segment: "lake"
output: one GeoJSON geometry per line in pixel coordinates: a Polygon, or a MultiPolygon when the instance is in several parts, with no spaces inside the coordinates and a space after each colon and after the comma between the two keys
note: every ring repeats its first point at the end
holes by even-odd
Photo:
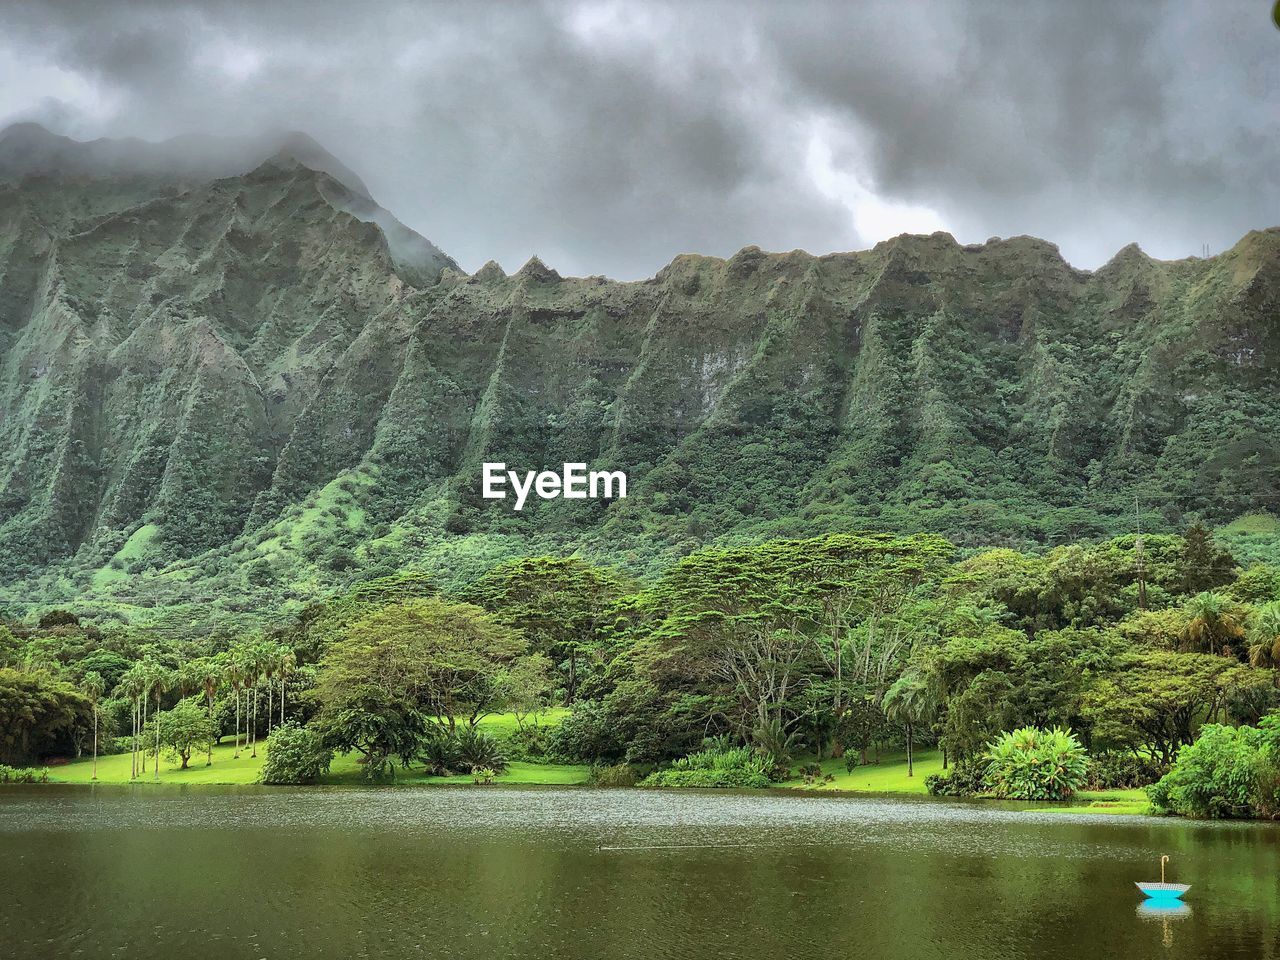
{"type": "Polygon", "coordinates": [[[805,957],[982,960],[1041,958],[1270,958],[1280,956],[1280,829],[1268,824],[1204,824],[1140,817],[1038,814],[979,803],[867,798],[621,790],[464,788],[85,788],[49,786],[0,788],[0,956],[28,958],[249,958],[761,958],[805,957]],[[1171,855],[1171,879],[1193,884],[1185,914],[1146,915],[1132,881],[1157,877],[1160,854],[1171,855]]]}

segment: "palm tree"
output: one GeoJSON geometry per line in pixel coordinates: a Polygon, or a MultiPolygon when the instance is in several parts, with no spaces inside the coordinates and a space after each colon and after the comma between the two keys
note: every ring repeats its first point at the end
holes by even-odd
{"type": "Polygon", "coordinates": [[[180,665],[174,673],[174,683],[180,699],[184,699],[193,692],[201,688],[203,679],[199,665],[200,660],[190,660],[180,665]]]}
{"type": "Polygon", "coordinates": [[[136,779],[139,773],[138,756],[138,744],[141,727],[141,717],[146,694],[146,685],[143,664],[135,662],[122,677],[117,687],[118,691],[132,702],[132,739],[131,762],[131,779],[136,779]]]}
{"type": "MultiPolygon", "coordinates": [[[[258,641],[246,640],[238,644],[231,654],[234,667],[233,683],[237,691],[244,690],[245,734],[245,745],[251,749],[251,757],[256,757],[256,718],[257,686],[262,674],[263,645],[258,641]]],[[[237,715],[240,711],[240,704],[237,698],[237,715]]],[[[239,753],[237,745],[237,758],[239,753]]]]}
{"type": "Polygon", "coordinates": [[[249,689],[252,695],[251,706],[252,715],[251,726],[251,758],[257,758],[257,708],[260,695],[258,687],[265,675],[268,680],[268,688],[270,689],[270,672],[274,646],[262,640],[249,648],[249,689]]]}
{"type": "MultiPolygon", "coordinates": [[[[202,688],[207,702],[208,715],[211,723],[214,723],[214,706],[217,690],[225,674],[226,666],[224,657],[219,655],[212,657],[204,657],[192,662],[191,667],[198,680],[198,686],[202,688]]],[[[208,743],[207,761],[205,766],[210,766],[212,762],[213,739],[208,743]]]]}
{"type": "Polygon", "coordinates": [[[1223,594],[1207,590],[1191,598],[1186,609],[1190,619],[1184,629],[1182,647],[1186,651],[1232,656],[1236,655],[1235,644],[1245,636],[1245,630],[1241,614],[1237,607],[1223,594]]]}
{"type": "Polygon", "coordinates": [[[296,654],[293,650],[283,647],[278,670],[281,687],[280,722],[282,725],[285,721],[286,683],[289,676],[295,671],[297,664],[296,654]]]}
{"type": "Polygon", "coordinates": [[[234,747],[233,757],[238,759],[240,755],[240,713],[241,705],[240,694],[244,681],[246,668],[243,646],[238,646],[231,650],[225,662],[225,679],[232,686],[236,707],[236,717],[234,747]]]}
{"type": "Polygon", "coordinates": [[[264,644],[262,649],[261,664],[268,691],[267,726],[267,736],[270,737],[272,719],[274,707],[274,693],[273,678],[279,669],[284,649],[282,645],[274,643],[264,644]]]}
{"type": "Polygon", "coordinates": [[[95,671],[89,671],[82,677],[81,688],[90,701],[93,713],[93,755],[91,779],[96,781],[98,746],[99,702],[106,689],[105,681],[100,674],[95,671]]]}
{"type": "Polygon", "coordinates": [[[1251,642],[1249,650],[1249,658],[1252,665],[1261,668],[1280,669],[1280,600],[1273,600],[1257,608],[1249,634],[1251,642]]]}
{"type": "Polygon", "coordinates": [[[175,675],[156,660],[147,660],[143,662],[145,680],[148,690],[155,699],[155,724],[156,728],[155,745],[154,778],[159,780],[160,729],[159,718],[162,695],[174,686],[175,680],[175,675]]]}
{"type": "Polygon", "coordinates": [[[937,704],[929,685],[923,678],[914,674],[908,673],[903,675],[886,691],[883,702],[883,709],[887,718],[904,726],[906,731],[906,745],[909,777],[913,777],[913,749],[914,731],[917,725],[930,722],[937,714],[937,704]]]}

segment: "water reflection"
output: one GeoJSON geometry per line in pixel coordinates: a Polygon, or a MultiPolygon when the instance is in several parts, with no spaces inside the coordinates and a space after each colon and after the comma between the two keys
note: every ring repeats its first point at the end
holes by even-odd
{"type": "Polygon", "coordinates": [[[1149,899],[1137,906],[1136,913],[1141,920],[1151,923],[1160,923],[1162,927],[1161,944],[1166,948],[1172,948],[1174,944],[1173,928],[1175,923],[1190,918],[1193,912],[1191,906],[1180,901],[1149,899]]]}
{"type": "Polygon", "coordinates": [[[1149,921],[1179,920],[1188,918],[1193,914],[1192,906],[1179,901],[1157,901],[1147,900],[1137,906],[1136,913],[1139,918],[1149,921]]]}

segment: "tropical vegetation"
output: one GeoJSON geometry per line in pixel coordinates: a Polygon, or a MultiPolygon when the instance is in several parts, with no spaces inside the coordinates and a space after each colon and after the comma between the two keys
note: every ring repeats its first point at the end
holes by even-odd
{"type": "Polygon", "coordinates": [[[845,534],[696,550],[655,577],[639,580],[578,558],[535,557],[500,562],[460,590],[443,590],[414,570],[371,580],[252,630],[220,629],[180,634],[85,620],[66,608],[0,627],[0,712],[4,763],[33,764],[69,757],[127,754],[132,779],[156,780],[162,759],[178,768],[212,764],[229,738],[234,763],[266,753],[265,783],[310,783],[351,761],[363,780],[465,777],[488,783],[512,766],[572,764],[606,782],[667,786],[831,785],[890,754],[905,761],[904,780],[939,794],[977,794],[1024,800],[1066,800],[1082,790],[1150,786],[1158,808],[1199,816],[1270,816],[1268,736],[1280,705],[1274,649],[1280,641],[1280,577],[1263,565],[1243,568],[1207,529],[1192,526],[1184,536],[1130,536],[1027,554],[1004,548],[964,553],[936,535],[845,534]]]}

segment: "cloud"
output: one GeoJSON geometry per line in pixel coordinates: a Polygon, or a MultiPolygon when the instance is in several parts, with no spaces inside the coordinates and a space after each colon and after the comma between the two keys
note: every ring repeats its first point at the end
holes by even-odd
{"type": "Polygon", "coordinates": [[[564,273],[603,273],[628,279],[649,275],[681,251],[728,255],[746,244],[820,252],[866,246],[898,231],[947,228],[965,241],[1030,232],[1054,241],[1080,266],[1096,266],[1130,240],[1163,257],[1223,248],[1280,211],[1276,148],[1280,36],[1257,3],[1082,4],[606,3],[316,3],[24,3],[13,6],[0,42],[0,119],[41,119],[62,133],[160,138],[193,131],[232,134],[283,128],[307,130],[364,178],[379,201],[472,269],[493,256],[512,269],[534,252],[564,273]]]}

